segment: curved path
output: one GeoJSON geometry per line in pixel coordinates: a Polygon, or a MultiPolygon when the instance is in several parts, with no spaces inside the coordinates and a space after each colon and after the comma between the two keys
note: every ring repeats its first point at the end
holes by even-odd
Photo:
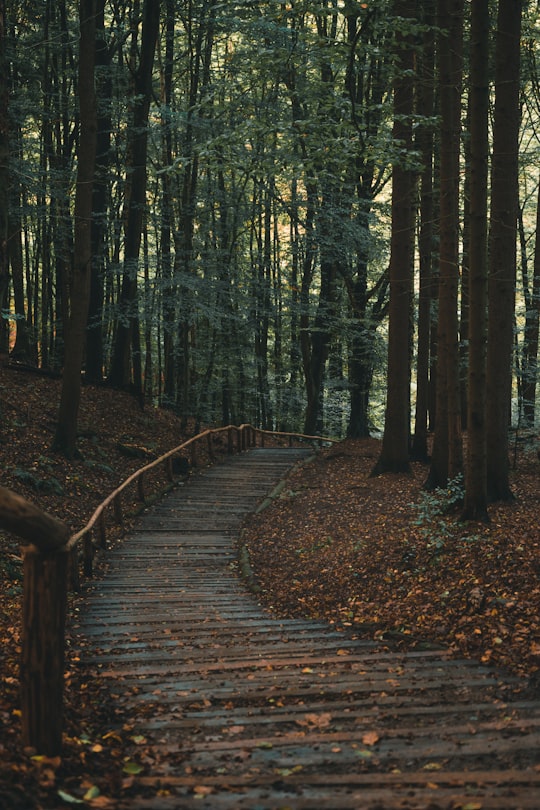
{"type": "Polygon", "coordinates": [[[528,693],[520,680],[470,661],[456,660],[433,648],[400,650],[399,646],[338,632],[319,620],[276,620],[258,604],[236,575],[236,541],[244,518],[307,451],[288,449],[256,449],[198,474],[143,516],[133,534],[110,555],[110,571],[89,595],[76,631],[86,637],[85,664],[100,677],[111,679],[111,690],[133,719],[135,739],[144,738],[143,772],[135,778],[138,794],[124,806],[152,810],[226,809],[325,810],[380,808],[449,808],[457,810],[540,808],[540,699],[528,693]]]}

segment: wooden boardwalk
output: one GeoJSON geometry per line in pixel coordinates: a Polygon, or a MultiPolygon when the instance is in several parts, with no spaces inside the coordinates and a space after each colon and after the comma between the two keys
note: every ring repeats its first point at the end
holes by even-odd
{"type": "Polygon", "coordinates": [[[257,449],[231,459],[194,477],[143,516],[133,534],[111,554],[111,571],[87,597],[76,632],[85,636],[84,662],[91,672],[108,679],[120,705],[133,719],[133,734],[145,737],[143,771],[136,779],[137,797],[117,806],[151,810],[228,809],[315,810],[421,808],[458,810],[540,808],[540,698],[527,692],[522,681],[471,661],[455,660],[432,648],[404,651],[390,644],[337,632],[321,621],[277,620],[264,610],[237,577],[235,542],[243,519],[304,453],[293,449],[257,449]]]}

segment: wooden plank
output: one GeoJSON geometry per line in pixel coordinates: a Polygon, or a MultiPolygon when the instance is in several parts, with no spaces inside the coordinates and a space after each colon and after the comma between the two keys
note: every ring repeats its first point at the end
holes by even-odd
{"type": "Polygon", "coordinates": [[[110,554],[110,574],[88,592],[85,608],[72,623],[73,643],[92,675],[107,679],[119,705],[133,718],[134,734],[144,735],[148,765],[124,808],[178,809],[305,808],[312,810],[358,808],[453,808],[475,806],[510,809],[539,807],[540,702],[527,694],[523,680],[475,662],[453,658],[441,649],[400,650],[398,642],[375,640],[353,631],[339,632],[320,621],[272,618],[244,589],[231,567],[235,559],[235,534],[244,517],[301,454],[267,449],[244,454],[195,476],[143,517],[132,537],[110,554]]]}

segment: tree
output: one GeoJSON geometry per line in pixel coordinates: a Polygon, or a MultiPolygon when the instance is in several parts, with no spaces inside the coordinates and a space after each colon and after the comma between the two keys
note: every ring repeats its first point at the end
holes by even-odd
{"type": "Polygon", "coordinates": [[[470,175],[469,228],[470,242],[469,265],[469,340],[467,442],[464,508],[462,518],[488,520],[487,503],[486,408],[486,348],[487,326],[487,239],[488,169],[489,56],[490,26],[489,0],[478,0],[472,6],[471,17],[470,98],[470,175]]]}
{"type": "Polygon", "coordinates": [[[9,133],[8,110],[8,96],[9,92],[6,53],[6,13],[4,0],[0,0],[0,353],[7,353],[9,349],[9,329],[6,317],[8,310],[9,269],[8,252],[9,193],[9,133]]]}
{"type": "MultiPolygon", "coordinates": [[[[540,331],[540,239],[536,236],[533,260],[532,279],[529,278],[527,256],[523,255],[521,260],[523,283],[523,290],[525,309],[525,320],[521,356],[521,372],[522,378],[521,403],[525,424],[529,427],[534,427],[536,411],[536,390],[538,378],[538,355],[540,331]]],[[[540,177],[538,181],[536,212],[536,234],[540,234],[540,177]]],[[[520,231],[523,235],[521,240],[525,242],[523,223],[523,217],[520,216],[520,231]]]]}
{"type": "Polygon", "coordinates": [[[81,378],[92,267],[91,236],[93,182],[96,150],[96,109],[94,83],[96,16],[96,0],[79,0],[80,38],[78,86],[80,125],[78,149],[77,177],[74,216],[75,223],[73,269],[68,292],[69,312],[65,330],[66,346],[60,403],[53,447],[71,458],[76,454],[77,422],[80,399],[81,378]]]}
{"type": "MultiPolygon", "coordinates": [[[[410,163],[410,154],[413,149],[412,115],[414,110],[414,62],[415,56],[409,33],[406,28],[396,33],[396,72],[394,82],[394,114],[393,137],[404,153],[401,159],[394,165],[392,181],[392,227],[390,251],[390,286],[387,397],[384,432],[381,453],[373,471],[373,475],[388,472],[403,472],[409,470],[410,402],[410,327],[414,234],[414,212],[416,172],[410,163]]],[[[395,14],[402,13],[405,26],[415,19],[415,3],[411,0],[404,3],[396,2],[394,8],[395,14]]]]}
{"type": "Polygon", "coordinates": [[[86,381],[91,382],[100,382],[103,378],[104,356],[104,290],[106,270],[106,243],[108,227],[109,199],[112,121],[110,112],[112,89],[111,67],[112,49],[106,41],[105,20],[105,0],[96,0],[96,65],[95,76],[97,115],[96,160],[93,193],[93,212],[91,233],[92,245],[93,268],[90,291],[85,365],[86,381]]]}
{"type": "Polygon", "coordinates": [[[142,399],[142,375],[137,294],[137,278],[143,219],[146,202],[147,178],[148,119],[152,93],[152,74],[155,51],[159,30],[160,0],[145,0],[143,12],[142,38],[139,63],[133,75],[133,120],[129,132],[130,141],[129,148],[129,187],[127,192],[124,255],[124,269],[118,309],[118,319],[109,382],[117,387],[128,387],[133,383],[136,392],[142,399]]]}
{"type": "Polygon", "coordinates": [[[487,383],[487,476],[488,496],[490,500],[510,500],[512,496],[509,480],[508,432],[511,413],[512,364],[516,271],[517,196],[518,184],[518,138],[520,119],[520,61],[521,3],[516,0],[499,0],[497,23],[495,61],[495,101],[493,123],[493,149],[491,169],[491,208],[489,242],[487,383]]]}
{"type": "Polygon", "coordinates": [[[421,157],[422,167],[420,178],[419,231],[418,242],[419,264],[419,280],[417,328],[417,359],[415,420],[411,456],[417,460],[428,461],[429,372],[430,360],[430,341],[432,326],[431,311],[435,285],[433,275],[436,248],[434,234],[434,205],[433,166],[435,94],[435,0],[422,3],[423,21],[425,27],[419,62],[419,73],[417,89],[419,123],[416,145],[421,157]]]}
{"type": "Polygon", "coordinates": [[[439,211],[439,281],[437,347],[437,379],[435,429],[431,465],[426,484],[426,488],[445,486],[448,480],[455,477],[462,469],[457,305],[459,277],[459,200],[462,60],[463,18],[463,0],[438,0],[438,22],[440,30],[438,54],[439,70],[440,124],[439,211]]]}

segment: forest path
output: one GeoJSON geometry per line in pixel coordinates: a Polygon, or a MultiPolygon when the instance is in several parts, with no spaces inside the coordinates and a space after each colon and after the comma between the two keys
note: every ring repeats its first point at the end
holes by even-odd
{"type": "Polygon", "coordinates": [[[224,809],[325,810],[380,808],[516,809],[540,807],[540,699],[527,693],[523,681],[472,661],[451,659],[442,649],[400,649],[399,644],[337,631],[323,621],[276,619],[261,607],[237,576],[237,540],[243,520],[297,461],[308,456],[309,450],[260,448],[234,457],[193,477],[142,516],[132,534],[110,554],[110,569],[88,594],[72,631],[83,640],[81,660],[91,674],[109,681],[123,717],[129,716],[135,745],[132,759],[143,767],[118,808],[154,810],[224,809]]]}

